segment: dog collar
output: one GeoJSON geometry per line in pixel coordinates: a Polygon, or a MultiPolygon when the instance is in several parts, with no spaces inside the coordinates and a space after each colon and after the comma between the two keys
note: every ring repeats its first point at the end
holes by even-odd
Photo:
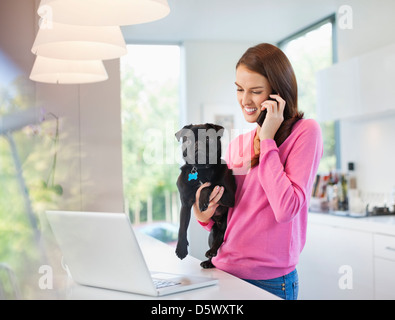
{"type": "Polygon", "coordinates": [[[198,178],[198,172],[196,167],[192,167],[191,171],[188,176],[188,181],[197,180],[198,178]]]}

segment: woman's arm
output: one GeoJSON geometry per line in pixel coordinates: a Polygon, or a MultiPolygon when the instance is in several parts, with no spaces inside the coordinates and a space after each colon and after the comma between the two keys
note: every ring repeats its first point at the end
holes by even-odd
{"type": "Polygon", "coordinates": [[[305,120],[304,127],[296,139],[288,156],[284,167],[280,160],[279,150],[276,145],[274,140],[270,139],[261,140],[260,151],[260,160],[258,170],[258,178],[267,196],[274,213],[276,221],[281,223],[291,221],[298,214],[300,210],[306,203],[310,197],[314,180],[323,151],[321,130],[317,122],[313,120],[305,120]]]}

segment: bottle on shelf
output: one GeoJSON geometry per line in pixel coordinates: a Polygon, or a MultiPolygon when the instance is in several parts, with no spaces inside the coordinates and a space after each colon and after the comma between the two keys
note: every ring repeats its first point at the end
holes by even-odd
{"type": "Polygon", "coordinates": [[[355,215],[362,215],[366,214],[366,211],[362,200],[360,195],[360,191],[357,188],[357,181],[355,171],[355,163],[353,162],[349,162],[348,165],[348,206],[350,214],[355,215]]]}

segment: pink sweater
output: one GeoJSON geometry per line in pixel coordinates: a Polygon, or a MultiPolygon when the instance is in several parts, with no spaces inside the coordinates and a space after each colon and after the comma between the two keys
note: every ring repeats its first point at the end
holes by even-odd
{"type": "MultiPolygon", "coordinates": [[[[237,183],[236,202],[235,207],[230,209],[228,215],[228,224],[223,243],[218,252],[217,256],[212,259],[213,264],[218,268],[241,278],[256,280],[265,280],[285,275],[294,270],[306,240],[307,216],[312,187],[319,163],[323,153],[323,145],[320,127],[316,121],[309,119],[302,119],[295,124],[291,134],[278,149],[273,139],[268,139],[260,142],[260,164],[249,171],[248,167],[253,151],[253,140],[257,129],[239,136],[231,142],[227,151],[226,160],[229,167],[233,169],[237,183]]],[[[210,231],[214,221],[212,221],[203,227],[210,231]]]]}

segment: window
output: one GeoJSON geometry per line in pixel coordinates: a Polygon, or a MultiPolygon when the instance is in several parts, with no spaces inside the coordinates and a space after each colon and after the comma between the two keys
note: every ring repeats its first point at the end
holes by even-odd
{"type": "Polygon", "coordinates": [[[177,241],[177,228],[179,213],[179,199],[176,181],[179,174],[179,163],[175,160],[179,147],[174,135],[179,129],[180,105],[179,92],[180,58],[180,47],[176,45],[128,45],[128,54],[121,59],[121,88],[122,118],[124,195],[130,218],[133,224],[142,231],[167,243],[171,243],[177,241]]]}
{"type": "MultiPolygon", "coordinates": [[[[292,64],[297,78],[298,86],[298,103],[300,110],[304,112],[306,118],[316,118],[316,72],[332,65],[336,60],[336,55],[335,14],[295,34],[280,42],[278,46],[285,52],[292,64]]],[[[324,143],[324,153],[318,172],[328,172],[337,168],[340,164],[340,160],[339,147],[337,139],[338,126],[336,122],[325,122],[320,124],[322,130],[324,143]]]]}

